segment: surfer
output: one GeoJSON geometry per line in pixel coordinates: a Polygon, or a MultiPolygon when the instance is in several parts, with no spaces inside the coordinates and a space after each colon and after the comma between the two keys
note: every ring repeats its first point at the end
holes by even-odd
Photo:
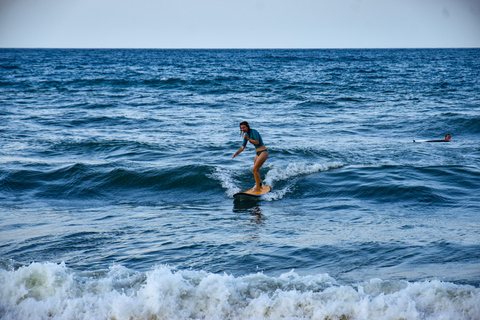
{"type": "Polygon", "coordinates": [[[250,128],[248,122],[244,121],[240,123],[240,129],[243,136],[243,144],[233,156],[232,159],[234,158],[244,150],[248,142],[252,143],[255,147],[256,153],[254,160],[254,165],[252,170],[255,180],[256,185],[253,191],[260,191],[262,187],[261,177],[259,171],[261,167],[268,158],[269,154],[264,144],[260,134],[257,130],[250,128]]]}
{"type": "MultiPolygon", "coordinates": [[[[436,140],[427,140],[423,142],[451,142],[451,136],[450,134],[446,134],[445,138],[444,139],[436,140]]],[[[416,142],[414,139],[413,142],[416,142]]],[[[421,142],[420,140],[419,142],[421,142]]]]}
{"type": "MultiPolygon", "coordinates": [[[[450,142],[451,140],[451,136],[450,134],[446,134],[445,138],[441,140],[438,141],[442,142],[450,142]]],[[[433,141],[427,141],[429,142],[433,142],[436,140],[431,140],[433,141]]]]}

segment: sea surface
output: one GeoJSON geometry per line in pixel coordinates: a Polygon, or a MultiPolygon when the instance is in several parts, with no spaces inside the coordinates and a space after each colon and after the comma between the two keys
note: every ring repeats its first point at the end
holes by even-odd
{"type": "Polygon", "coordinates": [[[480,319],[480,49],[284,50],[140,50],[0,49],[0,319],[320,319],[324,320],[419,319],[480,319]],[[254,185],[252,170],[255,149],[250,143],[242,154],[231,159],[242,143],[239,122],[246,121],[261,134],[270,154],[261,170],[262,180],[273,190],[258,201],[235,201],[233,195],[254,185]],[[448,132],[453,136],[450,143],[428,143],[421,140],[442,139],[448,132]]]}

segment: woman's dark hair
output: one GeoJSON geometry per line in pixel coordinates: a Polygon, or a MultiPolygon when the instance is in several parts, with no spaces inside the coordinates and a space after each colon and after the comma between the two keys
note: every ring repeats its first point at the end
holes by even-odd
{"type": "Polygon", "coordinates": [[[246,126],[248,130],[247,133],[250,133],[250,129],[251,130],[249,125],[247,121],[244,121],[240,123],[240,126],[244,125],[246,126]]]}

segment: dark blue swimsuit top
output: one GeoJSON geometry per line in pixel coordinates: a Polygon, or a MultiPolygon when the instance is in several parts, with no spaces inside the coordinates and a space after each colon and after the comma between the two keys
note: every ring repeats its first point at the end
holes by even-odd
{"type": "MultiPolygon", "coordinates": [[[[246,134],[245,134],[248,138],[259,141],[260,142],[256,145],[254,145],[256,149],[257,149],[263,146],[264,144],[260,134],[257,130],[253,129],[250,129],[250,132],[246,134]]],[[[243,147],[246,147],[248,140],[244,138],[243,141],[243,147]]]]}

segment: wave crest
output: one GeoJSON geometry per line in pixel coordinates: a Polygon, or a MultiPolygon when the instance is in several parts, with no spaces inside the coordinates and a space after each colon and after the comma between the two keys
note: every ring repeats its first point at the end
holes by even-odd
{"type": "Polygon", "coordinates": [[[343,164],[339,162],[332,162],[330,163],[291,163],[284,167],[273,168],[267,172],[265,179],[265,183],[273,187],[281,182],[286,182],[286,185],[284,185],[278,189],[275,189],[270,193],[265,196],[265,200],[278,200],[282,198],[293,189],[297,177],[327,171],[331,169],[339,168],[343,166],[343,164]]]}
{"type": "MultiPolygon", "coordinates": [[[[343,166],[343,164],[339,162],[326,163],[328,164],[316,163],[291,163],[285,167],[274,167],[266,168],[268,171],[265,176],[263,183],[272,187],[272,191],[262,197],[262,199],[269,201],[282,199],[294,186],[295,182],[291,182],[292,179],[300,176],[325,171],[343,166]],[[278,189],[273,188],[281,182],[286,182],[287,184],[282,186],[278,189]]],[[[231,198],[234,194],[243,191],[237,186],[241,184],[234,176],[234,172],[231,170],[217,167],[210,177],[220,182],[223,188],[226,189],[226,195],[231,198]]],[[[253,176],[250,176],[253,185],[254,187],[253,176]]],[[[249,173],[251,175],[250,170],[249,173]]]]}
{"type": "Polygon", "coordinates": [[[274,168],[268,172],[265,178],[265,182],[270,185],[274,185],[278,181],[285,181],[298,176],[321,172],[336,168],[342,167],[344,165],[339,162],[326,163],[328,164],[320,163],[289,163],[286,167],[278,168],[274,168]]]}
{"type": "Polygon", "coordinates": [[[112,266],[109,270],[92,273],[83,273],[72,270],[63,263],[34,263],[14,270],[0,270],[0,317],[7,319],[45,318],[58,319],[72,318],[79,319],[272,319],[286,318],[291,319],[422,319],[480,319],[478,304],[480,300],[480,289],[472,286],[441,282],[436,280],[423,282],[389,281],[375,279],[356,285],[340,285],[326,274],[300,276],[294,270],[274,278],[260,273],[236,277],[225,274],[214,274],[203,271],[174,271],[167,266],[160,265],[145,273],[134,272],[121,266],[112,266]]]}

